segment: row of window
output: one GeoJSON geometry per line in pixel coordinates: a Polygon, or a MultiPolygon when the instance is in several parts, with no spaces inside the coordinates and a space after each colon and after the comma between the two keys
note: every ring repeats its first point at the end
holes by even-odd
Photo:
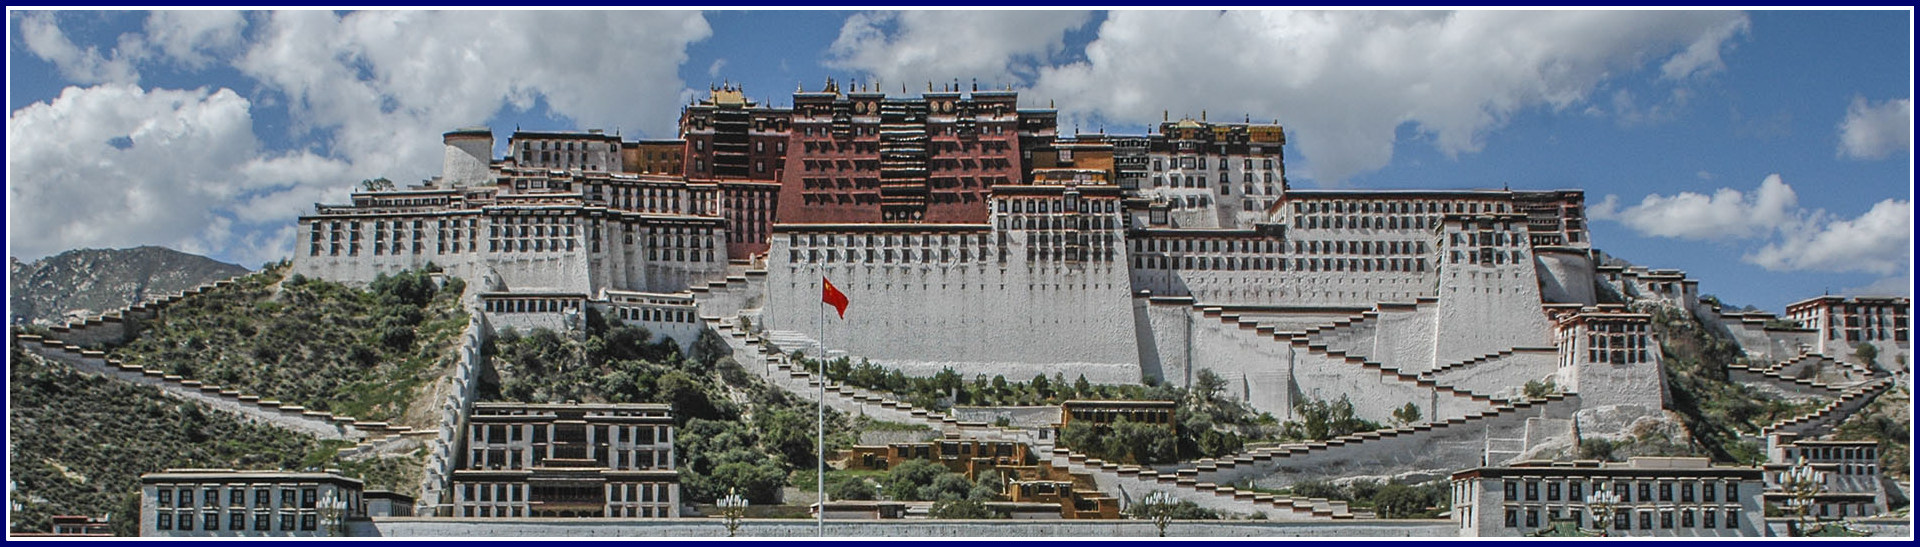
{"type": "Polygon", "coordinates": [[[995,223],[1002,233],[1008,230],[1116,230],[1120,225],[1119,219],[1112,216],[1092,216],[1073,218],[1048,215],[1019,215],[1015,216],[1000,216],[995,223]]]}
{"type": "Polygon", "coordinates": [[[1464,253],[1457,251],[1449,251],[1449,264],[1459,264],[1463,261],[1468,264],[1490,265],[1519,264],[1524,262],[1523,252],[1518,250],[1503,252],[1494,249],[1482,248],[1476,252],[1469,251],[1464,253]]]}
{"type": "Polygon", "coordinates": [[[677,309],[645,308],[616,307],[616,314],[619,319],[627,321],[667,322],[680,323],[695,323],[698,314],[693,310],[677,309]]]}
{"type": "MultiPolygon", "coordinates": [[[[1174,169],[1208,169],[1209,161],[1209,156],[1188,156],[1166,159],[1156,158],[1152,160],[1152,170],[1157,172],[1164,171],[1167,164],[1172,164],[1174,169]]],[[[1277,166],[1274,157],[1261,158],[1261,169],[1272,170],[1277,166]]],[[[1254,168],[1254,158],[1242,158],[1242,169],[1250,170],[1254,168]]],[[[1222,158],[1218,160],[1218,168],[1225,171],[1230,164],[1231,158],[1222,158]]]]}
{"type": "MultiPolygon", "coordinates": [[[[177,498],[179,507],[188,508],[195,506],[195,492],[200,492],[205,507],[219,507],[221,499],[221,488],[205,488],[182,487],[178,488],[156,488],[156,505],[163,508],[174,507],[177,498]]],[[[291,488],[279,488],[280,507],[291,508],[315,508],[319,489],[313,487],[299,489],[291,488]]],[[[253,491],[254,507],[263,509],[272,507],[274,487],[255,487],[253,491]]],[[[242,507],[246,505],[246,487],[230,487],[226,489],[226,500],[231,507],[242,507]]]]}
{"type": "Polygon", "coordinates": [[[1341,214],[1358,213],[1385,214],[1442,214],[1463,213],[1468,214],[1509,212],[1510,206],[1505,203],[1485,203],[1477,201],[1441,201],[1437,202],[1402,199],[1389,200],[1293,200],[1292,212],[1297,215],[1302,214],[1329,213],[1341,214]]]}
{"type": "MultiPolygon", "coordinates": [[[[1716,495],[1723,488],[1727,502],[1736,502],[1739,497],[1740,484],[1736,482],[1708,481],[1614,481],[1610,483],[1613,495],[1618,496],[1621,503],[1647,502],[1656,501],[1655,494],[1657,486],[1658,501],[1667,502],[1675,501],[1676,486],[1680,502],[1694,502],[1697,486],[1702,502],[1717,502],[1716,495]],[[1638,497],[1633,496],[1637,485],[1638,497]]],[[[1541,481],[1537,480],[1518,481],[1507,480],[1503,482],[1503,501],[1523,501],[1520,495],[1524,491],[1524,501],[1559,501],[1563,482],[1558,480],[1541,481]]],[[[1607,483],[1598,480],[1591,482],[1591,490],[1586,490],[1589,484],[1585,481],[1573,480],[1564,482],[1568,501],[1583,501],[1585,491],[1600,492],[1607,483]]]]}
{"type": "MultiPolygon", "coordinates": [[[[248,530],[264,532],[315,531],[318,527],[318,515],[312,512],[295,513],[283,512],[277,514],[263,513],[250,513],[243,511],[228,511],[225,531],[244,531],[248,530]],[[277,519],[279,527],[271,526],[277,519]]],[[[222,516],[220,512],[214,511],[199,513],[184,511],[177,513],[162,510],[155,515],[155,529],[162,531],[194,531],[198,521],[198,529],[206,531],[221,531],[222,516]]]]}
{"type": "Polygon", "coordinates": [[[1341,216],[1321,215],[1293,216],[1293,227],[1297,229],[1355,229],[1426,230],[1439,224],[1439,216],[1365,216],[1357,215],[1341,216]]]}
{"type": "MultiPolygon", "coordinates": [[[[1675,529],[1677,516],[1677,528],[1696,529],[1696,509],[1669,510],[1642,510],[1618,509],[1612,518],[1611,529],[1620,531],[1643,530],[1655,530],[1656,512],[1658,516],[1659,529],[1675,529]],[[1638,526],[1634,526],[1636,514],[1638,526]]],[[[1697,528],[1706,529],[1720,528],[1734,529],[1739,527],[1739,511],[1734,509],[1721,510],[1711,509],[1702,509],[1697,511],[1699,519],[1697,528]],[[1724,513],[1724,521],[1717,517],[1724,513]]],[[[1540,508],[1525,508],[1524,513],[1524,527],[1531,529],[1543,527],[1540,508]]],[[[1523,510],[1508,507],[1505,511],[1504,526],[1510,528],[1517,528],[1522,526],[1521,514],[1523,510]]],[[[1568,518],[1576,527],[1583,527],[1587,525],[1583,509],[1568,509],[1568,518]]],[[[1560,509],[1548,508],[1546,514],[1549,521],[1561,519],[1560,509]]]]}
{"type": "Polygon", "coordinates": [[[554,313],[569,310],[577,310],[580,304],[580,300],[558,299],[519,299],[497,300],[489,299],[484,302],[485,311],[489,313],[554,313]]]}
{"type": "Polygon", "coordinates": [[[1349,258],[1318,258],[1294,259],[1267,257],[1240,257],[1172,256],[1135,255],[1134,267],[1138,269],[1160,269],[1238,271],[1356,272],[1360,273],[1383,272],[1404,272],[1423,273],[1429,270],[1426,258],[1375,258],[1371,259],[1349,258]]]}

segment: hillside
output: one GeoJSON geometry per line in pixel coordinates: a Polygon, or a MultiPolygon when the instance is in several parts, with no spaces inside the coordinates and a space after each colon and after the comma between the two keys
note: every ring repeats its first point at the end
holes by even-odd
{"type": "Polygon", "coordinates": [[[139,474],[177,467],[225,467],[249,469],[332,467],[368,481],[368,487],[401,491],[417,490],[421,457],[417,454],[358,462],[335,460],[334,453],[346,443],[335,441],[324,442],[282,430],[243,422],[227,415],[163,395],[160,390],[78,372],[25,353],[16,346],[10,349],[9,469],[15,490],[11,500],[20,506],[11,516],[15,531],[46,531],[50,515],[112,515],[117,535],[134,535],[139,474]]]}
{"type": "Polygon", "coordinates": [[[183,291],[202,284],[247,273],[247,268],[161,247],[145,246],[127,249],[78,249],[26,263],[9,258],[9,308],[13,321],[52,324],[122,308],[149,299],[183,291]]]}
{"type": "MultiPolygon", "coordinates": [[[[524,402],[672,403],[676,422],[675,445],[685,500],[708,504],[734,487],[757,506],[773,505],[795,470],[811,472],[815,465],[814,403],[788,394],[744,370],[728,355],[723,342],[707,332],[684,358],[674,342],[646,343],[653,336],[644,328],[609,322],[589,308],[585,340],[576,340],[542,328],[524,334],[509,329],[498,334],[485,350],[491,353],[492,374],[483,374],[480,400],[524,402]]],[[[858,434],[844,414],[830,409],[826,414],[829,451],[852,445],[858,434]]]]}
{"type": "Polygon", "coordinates": [[[180,301],[143,326],[134,342],[107,349],[109,355],[130,363],[330,413],[417,427],[434,426],[432,389],[450,372],[455,348],[469,319],[458,303],[463,283],[454,278],[438,289],[426,273],[410,272],[374,281],[365,289],[287,275],[282,264],[240,279],[237,283],[180,301]]]}

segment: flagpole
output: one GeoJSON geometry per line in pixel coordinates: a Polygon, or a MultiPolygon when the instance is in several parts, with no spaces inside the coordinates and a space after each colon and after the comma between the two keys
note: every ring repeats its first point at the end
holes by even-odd
{"type": "MultiPolygon", "coordinates": [[[[827,351],[824,338],[824,312],[825,302],[823,298],[819,305],[819,319],[818,328],[820,352],[816,357],[818,379],[820,387],[818,403],[816,410],[816,425],[817,501],[818,505],[817,516],[817,537],[824,537],[824,515],[827,501],[824,492],[824,416],[826,375],[824,370],[827,351]]],[[[823,287],[829,282],[823,276],[823,287]]]]}

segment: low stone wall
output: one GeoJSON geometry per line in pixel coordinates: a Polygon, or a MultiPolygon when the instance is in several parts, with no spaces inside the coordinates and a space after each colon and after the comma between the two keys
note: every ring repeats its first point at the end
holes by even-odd
{"type": "MultiPolygon", "coordinates": [[[[359,537],[619,537],[671,538],[676,537],[723,537],[728,534],[722,519],[671,519],[652,521],[625,519],[441,519],[411,517],[394,517],[350,522],[348,535],[359,537]]],[[[823,529],[827,537],[1156,537],[1155,524],[1145,520],[1036,520],[953,521],[949,520],[829,520],[823,529]]],[[[1449,520],[1349,520],[1329,522],[1233,521],[1175,521],[1167,529],[1168,537],[1456,537],[1458,527],[1449,520]]],[[[802,519],[752,519],[741,522],[739,537],[812,537],[821,532],[815,521],[802,519]]]]}
{"type": "Polygon", "coordinates": [[[1840,390],[1807,380],[1798,380],[1742,368],[1728,368],[1728,380],[1753,387],[1762,391],[1776,394],[1789,399],[1806,399],[1813,398],[1828,399],[1840,395],[1840,390]]]}
{"type": "Polygon", "coordinates": [[[96,348],[103,345],[126,343],[136,332],[138,322],[152,319],[163,309],[188,297],[233,284],[239,276],[200,285],[178,293],[137,303],[121,309],[107,312],[99,316],[73,321],[48,328],[53,337],[64,342],[91,348],[96,348]]]}
{"type": "Polygon", "coordinates": [[[951,413],[958,419],[965,421],[992,423],[1003,417],[1007,418],[1011,427],[1032,429],[1049,427],[1059,422],[1061,414],[1061,407],[1057,406],[1010,407],[968,407],[956,406],[951,409],[951,413]]]}

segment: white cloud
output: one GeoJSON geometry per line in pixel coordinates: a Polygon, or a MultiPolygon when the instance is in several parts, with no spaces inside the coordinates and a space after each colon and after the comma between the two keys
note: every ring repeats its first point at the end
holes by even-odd
{"type": "Polygon", "coordinates": [[[205,68],[214,62],[217,57],[234,53],[241,44],[242,34],[247,24],[246,18],[241,12],[218,10],[175,10],[151,12],[145,24],[145,40],[162,54],[189,68],[205,68]]]}
{"type": "Polygon", "coordinates": [[[677,74],[688,44],[711,35],[711,30],[699,13],[653,11],[597,12],[546,11],[524,12],[447,11],[425,12],[358,12],[339,17],[327,11],[275,12],[253,30],[259,39],[234,64],[244,73],[288,97],[291,117],[307,125],[294,129],[329,135],[330,154],[353,164],[347,181],[384,175],[403,184],[438,174],[441,132],[483,122],[505,107],[528,110],[542,97],[554,113],[594,127],[671,136],[678,114],[670,109],[644,107],[675,102],[685,88],[677,74]]]}
{"type": "Polygon", "coordinates": [[[271,170],[251,167],[262,162],[252,128],[251,103],[230,90],[147,90],[132,85],[108,84],[89,88],[69,87],[52,101],[32,104],[10,114],[7,126],[9,239],[12,255],[30,259],[77,247],[121,247],[155,243],[192,251],[219,253],[235,240],[235,232],[287,223],[298,211],[254,211],[236,205],[286,194],[311,195],[316,189],[336,186],[336,180],[319,181],[313,174],[327,172],[317,168],[271,170]]]}
{"type": "MultiPolygon", "coordinates": [[[[139,54],[127,55],[116,50],[104,56],[96,46],[82,49],[69,39],[59,27],[52,13],[33,12],[24,14],[19,18],[20,38],[30,52],[41,59],[53,64],[63,77],[79,84],[114,83],[138,83],[140,76],[132,64],[139,54]]],[[[137,52],[140,48],[138,39],[123,43],[123,49],[137,52]]]]}
{"type": "Polygon", "coordinates": [[[1912,207],[1910,201],[1889,199],[1878,203],[1869,211],[1854,219],[1828,219],[1824,212],[1816,213],[1810,221],[1801,225],[1782,228],[1780,240],[1746,256],[1745,260],[1771,270],[1789,270],[1843,272],[1867,272],[1886,275],[1905,270],[1911,262],[1912,207]]]}
{"type": "Polygon", "coordinates": [[[1620,210],[1616,196],[1609,195],[1589,211],[1594,218],[1618,221],[1642,235],[1697,240],[1740,238],[1766,234],[1775,227],[1796,220],[1797,197],[1793,190],[1776,175],[1769,175],[1751,195],[1729,188],[1721,188],[1710,196],[1691,192],[1683,192],[1670,197],[1655,194],[1646,196],[1640,204],[1620,210]]]}
{"type": "Polygon", "coordinates": [[[1619,222],[1643,236],[1696,240],[1756,240],[1765,242],[1759,249],[1746,253],[1742,260],[1775,271],[1863,272],[1887,275],[1908,270],[1911,259],[1912,208],[1910,200],[1884,199],[1862,215],[1851,219],[1838,218],[1824,210],[1809,210],[1798,207],[1796,192],[1777,175],[1768,175],[1752,193],[1722,187],[1711,195],[1683,192],[1672,196],[1648,195],[1639,204],[1621,209],[1618,196],[1610,195],[1587,209],[1592,218],[1619,222]]]}
{"type": "Polygon", "coordinates": [[[1098,38],[1086,47],[1086,61],[1041,68],[1029,95],[1060,100],[1063,120],[1085,115],[1125,123],[1158,123],[1164,110],[1196,116],[1206,109],[1219,118],[1278,117],[1288,127],[1313,173],[1325,183],[1384,167],[1392,156],[1397,128],[1410,122],[1447,154],[1478,151],[1485,132],[1503,125],[1516,112],[1530,108],[1566,109],[1585,102],[1609,81],[1657,64],[1664,78],[1681,79],[1714,71],[1724,44],[1747,29],[1746,15],[1737,12],[1627,11],[1308,12],[1304,11],[1115,11],[1099,28],[1098,38]]]}
{"type": "Polygon", "coordinates": [[[1839,125],[1840,139],[1839,156],[1858,159],[1883,159],[1896,152],[1910,151],[1913,118],[1910,99],[1894,99],[1878,103],[1870,103],[1861,97],[1856,97],[1850,105],[1846,117],[1839,125]]]}
{"type": "Polygon", "coordinates": [[[1036,70],[1064,48],[1063,33],[1086,25],[1092,14],[1085,11],[1012,11],[920,11],[859,13],[848,18],[835,42],[830,47],[826,66],[860,71],[879,80],[881,90],[895,89],[904,83],[910,91],[919,92],[930,82],[936,86],[959,79],[962,86],[971,86],[973,78],[994,89],[1033,76],[1036,70]]]}

